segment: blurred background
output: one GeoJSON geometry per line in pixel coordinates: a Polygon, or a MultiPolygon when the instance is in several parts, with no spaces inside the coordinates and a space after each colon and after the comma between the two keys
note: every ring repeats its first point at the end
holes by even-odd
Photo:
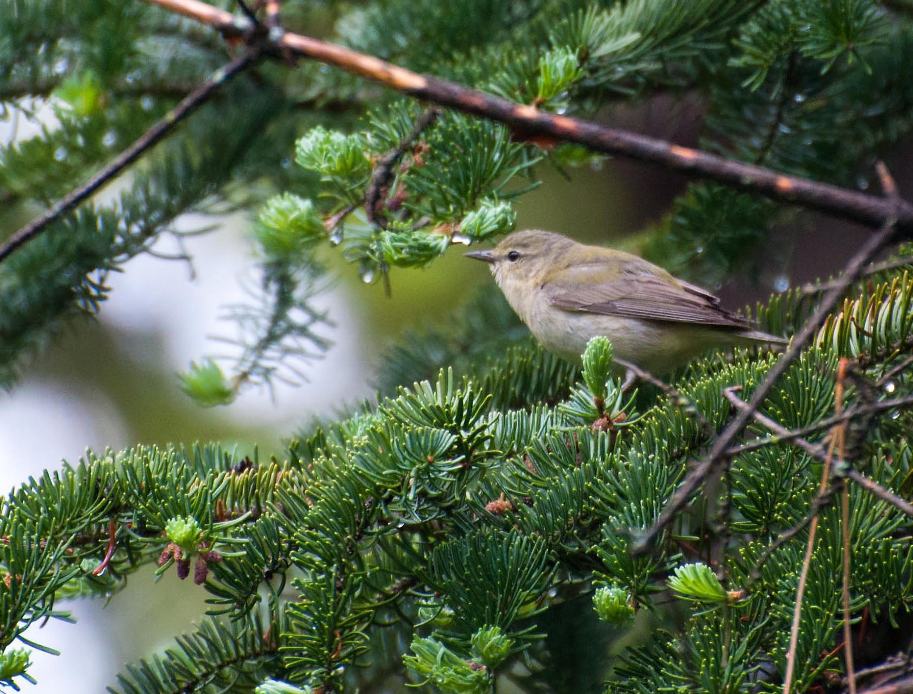
{"type": "MultiPolygon", "coordinates": [[[[214,231],[185,240],[191,260],[165,260],[144,254],[128,262],[124,273],[111,276],[111,297],[96,320],[72,321],[47,352],[32,364],[13,391],[0,394],[0,485],[5,491],[65,460],[77,461],[86,449],[118,449],[139,443],[189,445],[196,441],[216,440],[247,454],[257,446],[262,457],[283,457],[283,441],[315,417],[331,417],[346,405],[372,395],[377,355],[407,329],[438,325],[475,290],[493,288],[485,266],[462,259],[459,245],[425,270],[395,270],[392,275],[392,296],[386,298],[382,285],[361,283],[355,268],[327,256],[336,277],[317,305],[328,310],[335,327],[323,331],[334,343],[324,356],[304,367],[308,380],[295,388],[278,382],[273,391],[246,389],[230,407],[201,409],[182,393],[175,373],[216,348],[210,336],[228,333],[234,327],[218,318],[223,306],[242,299],[244,282],[250,282],[250,216],[234,214],[224,217],[180,220],[188,229],[214,223],[214,231]]],[[[165,646],[205,611],[204,590],[169,573],[156,585],[151,568],[132,576],[125,595],[117,595],[108,603],[83,601],[64,605],[80,623],[78,627],[51,620],[35,638],[63,652],[60,657],[35,653],[37,691],[100,692],[124,663],[165,646]],[[82,645],[92,643],[90,660],[82,645]]],[[[637,163],[610,160],[561,172],[542,165],[542,186],[518,202],[519,225],[560,231],[588,241],[626,247],[636,240],[636,234],[663,215],[672,197],[683,189],[686,179],[637,163]]],[[[778,290],[825,275],[852,252],[861,230],[809,215],[774,233],[750,270],[716,287],[729,307],[736,308],[778,290]]],[[[695,104],[658,97],[638,107],[604,113],[606,122],[693,145],[703,115],[695,104]]],[[[9,120],[0,122],[0,138],[29,136],[9,120]]],[[[902,189],[909,190],[910,170],[898,164],[894,169],[902,189]]],[[[177,252],[165,238],[154,250],[167,254],[177,252]]],[[[908,147],[897,152],[897,163],[911,153],[908,147]]]]}

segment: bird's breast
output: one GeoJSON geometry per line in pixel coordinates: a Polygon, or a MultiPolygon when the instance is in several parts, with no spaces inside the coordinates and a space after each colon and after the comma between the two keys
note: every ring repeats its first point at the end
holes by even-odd
{"type": "Polygon", "coordinates": [[[578,360],[590,339],[597,336],[605,336],[613,343],[615,355],[619,358],[639,365],[643,368],[660,373],[667,372],[719,341],[718,332],[701,327],[675,323],[653,321],[583,312],[568,311],[555,307],[544,292],[536,291],[520,301],[520,307],[514,306],[518,314],[539,342],[548,350],[572,360],[578,360]]]}

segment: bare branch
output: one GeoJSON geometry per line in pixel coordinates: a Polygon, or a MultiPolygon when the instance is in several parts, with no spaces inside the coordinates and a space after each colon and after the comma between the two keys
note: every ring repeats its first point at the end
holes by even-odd
{"type": "MultiPolygon", "coordinates": [[[[874,228],[896,226],[899,236],[913,237],[913,205],[832,185],[780,173],[764,167],[731,160],[699,150],[680,146],[665,141],[575,118],[541,111],[534,106],[520,104],[455,83],[428,75],[422,75],[372,56],[308,36],[286,32],[277,40],[268,43],[279,56],[285,49],[361,76],[422,100],[506,124],[524,137],[533,135],[582,145],[592,150],[659,164],[673,170],[718,181],[733,187],[858,222],[874,228]]],[[[197,0],[146,0],[154,4],[211,26],[227,36],[238,36],[248,29],[246,20],[197,0]]]]}
{"type": "Polygon", "coordinates": [[[851,467],[844,470],[838,470],[836,474],[840,474],[855,482],[868,491],[889,504],[893,506],[907,515],[913,518],[913,506],[908,502],[864,475],[854,468],[851,467]]]}
{"type": "MultiPolygon", "coordinates": [[[[730,448],[726,452],[726,456],[734,456],[764,447],[788,442],[831,427],[836,424],[852,419],[863,414],[878,413],[894,409],[913,406],[913,396],[904,397],[880,401],[852,408],[841,413],[802,428],[791,430],[783,429],[784,433],[759,438],[742,445],[730,448]]],[[[913,363],[913,356],[906,365],[913,363]]]]}
{"type": "Polygon", "coordinates": [[[376,164],[364,197],[364,206],[368,220],[379,227],[385,227],[384,213],[381,209],[391,181],[394,177],[394,169],[405,153],[412,146],[422,133],[436,121],[440,114],[440,110],[433,108],[428,108],[417,119],[412,129],[397,146],[385,154],[376,164]]]}
{"type": "MultiPolygon", "coordinates": [[[[824,322],[845,291],[858,277],[867,263],[893,236],[893,226],[890,222],[870,236],[847,264],[835,285],[827,291],[816,310],[792,339],[788,348],[771,368],[764,379],[754,391],[748,407],[739,411],[730,423],[718,437],[705,458],[695,465],[670,499],[652,527],[647,529],[634,546],[635,551],[643,552],[650,546],[658,534],[688,502],[701,484],[728,454],[728,449],[752,418],[779,378],[796,359],[824,322]]],[[[782,433],[789,433],[784,429],[782,433]]]]}
{"type": "MultiPolygon", "coordinates": [[[[826,461],[828,456],[823,446],[814,444],[799,436],[791,435],[791,432],[776,421],[752,409],[750,404],[742,400],[735,395],[740,387],[732,387],[724,390],[725,397],[741,412],[747,412],[756,421],[784,439],[788,434],[792,443],[806,451],[811,456],[822,461],[826,461]]],[[[865,489],[909,516],[913,517],[913,505],[883,487],[876,482],[866,477],[852,466],[847,460],[841,457],[834,461],[834,474],[841,477],[845,477],[857,483],[865,489]]]]}
{"type": "Polygon", "coordinates": [[[182,100],[142,135],[85,183],[63,197],[44,213],[11,235],[0,247],[0,263],[21,246],[44,231],[49,225],[87,199],[156,144],[182,121],[209,99],[221,86],[256,62],[260,56],[260,52],[255,50],[246,52],[215,72],[182,100]]]}

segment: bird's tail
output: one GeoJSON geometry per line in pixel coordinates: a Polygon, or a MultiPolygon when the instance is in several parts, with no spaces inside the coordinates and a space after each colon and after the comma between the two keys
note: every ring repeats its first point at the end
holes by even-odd
{"type": "Polygon", "coordinates": [[[788,339],[763,332],[755,330],[742,330],[735,335],[742,340],[753,342],[759,342],[766,343],[773,346],[784,347],[789,343],[788,339]]]}

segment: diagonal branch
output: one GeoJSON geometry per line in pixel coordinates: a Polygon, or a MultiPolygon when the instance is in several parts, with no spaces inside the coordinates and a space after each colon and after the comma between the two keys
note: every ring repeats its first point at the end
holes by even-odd
{"type": "MultiPolygon", "coordinates": [[[[652,526],[645,531],[633,546],[635,552],[645,552],[660,533],[684,507],[707,477],[727,458],[727,451],[748,424],[778,380],[799,356],[840,300],[846,290],[864,271],[866,264],[893,238],[895,218],[889,217],[883,226],[868,238],[845,266],[840,276],[824,295],[818,307],[792,339],[788,348],[771,368],[763,380],[754,391],[747,407],[738,410],[734,418],[717,438],[705,458],[694,466],[673,494],[652,526]]],[[[884,165],[879,162],[879,169],[886,202],[895,206],[899,204],[893,180],[884,165]]]]}
{"type": "Polygon", "coordinates": [[[142,135],[87,181],[56,202],[51,208],[15,232],[0,245],[0,263],[18,248],[43,232],[46,227],[90,197],[161,140],[181,122],[203,104],[224,84],[256,62],[260,56],[259,50],[248,51],[217,70],[142,135]]]}
{"type": "MultiPolygon", "coordinates": [[[[423,75],[349,48],[300,34],[287,32],[266,42],[277,57],[286,51],[328,64],[377,82],[418,99],[506,124],[523,136],[537,135],[560,141],[577,143],[595,151],[655,163],[670,169],[717,181],[739,189],[763,195],[776,200],[809,208],[878,228],[893,220],[899,236],[913,239],[913,205],[777,172],[768,168],[728,159],[699,150],[680,146],[661,140],[571,117],[553,114],[429,75],[423,75]]],[[[146,0],[151,3],[213,27],[228,37],[241,36],[247,29],[245,19],[198,0],[146,0]]]]}
{"type": "Polygon", "coordinates": [[[364,205],[367,217],[373,224],[382,227],[386,227],[383,209],[384,198],[387,194],[391,181],[394,177],[395,167],[424,131],[434,123],[440,115],[440,110],[433,108],[428,108],[417,119],[411,131],[392,149],[383,156],[376,164],[364,197],[364,205]]]}
{"type": "Polygon", "coordinates": [[[726,455],[730,457],[771,445],[775,445],[795,440],[831,427],[842,422],[850,420],[861,415],[878,413],[888,410],[913,406],[913,395],[899,398],[879,401],[851,408],[841,413],[801,428],[790,430],[783,430],[784,434],[776,434],[758,438],[741,445],[733,447],[727,450],[726,455]]]}
{"type": "MultiPolygon", "coordinates": [[[[846,459],[839,457],[833,460],[834,475],[838,477],[845,477],[857,483],[863,488],[907,515],[913,518],[913,505],[855,469],[846,459]]],[[[779,436],[787,435],[791,432],[774,420],[751,408],[751,404],[743,401],[735,395],[739,387],[731,387],[724,390],[724,396],[741,412],[748,413],[750,417],[779,436]]],[[[792,442],[813,457],[823,462],[830,457],[827,451],[822,445],[812,443],[801,437],[791,436],[792,442]]]]}

